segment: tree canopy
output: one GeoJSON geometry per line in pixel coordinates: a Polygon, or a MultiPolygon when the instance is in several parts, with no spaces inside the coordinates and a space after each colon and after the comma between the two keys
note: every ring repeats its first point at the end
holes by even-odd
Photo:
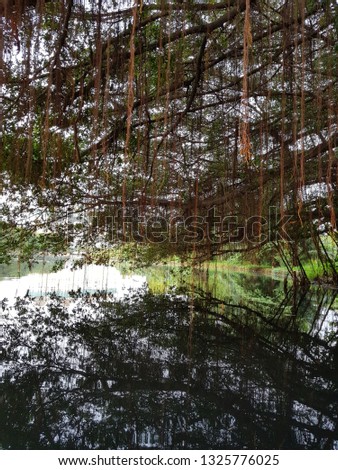
{"type": "MultiPolygon", "coordinates": [[[[305,241],[311,239],[321,258],[323,254],[319,233],[329,233],[336,243],[336,218],[338,170],[337,139],[338,96],[337,77],[338,12],[335,0],[224,0],[188,1],[28,0],[2,0],[0,4],[1,22],[1,72],[2,108],[0,121],[2,186],[31,188],[39,205],[58,217],[75,208],[96,214],[100,226],[100,216],[143,217],[170,219],[184,218],[188,223],[190,246],[204,258],[230,251],[254,249],[272,241],[283,253],[286,245],[292,256],[291,264],[299,264],[299,249],[306,251],[305,241]],[[271,222],[271,209],[276,207],[278,213],[271,222]]],[[[150,238],[162,242],[163,223],[158,223],[150,238]]],[[[129,238],[127,224],[122,223],[122,240],[129,238]]],[[[140,241],[146,227],[141,224],[137,229],[140,241]]],[[[177,243],[169,245],[174,251],[179,249],[177,243]]]]}

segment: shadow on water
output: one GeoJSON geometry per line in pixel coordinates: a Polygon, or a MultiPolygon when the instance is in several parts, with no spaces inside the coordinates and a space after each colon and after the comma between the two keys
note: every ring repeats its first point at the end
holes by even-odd
{"type": "Polygon", "coordinates": [[[31,449],[137,449],[146,448],[169,449],[280,449],[338,449],[338,357],[337,334],[338,311],[335,291],[311,289],[306,292],[284,291],[281,281],[251,278],[249,290],[242,277],[232,291],[222,292],[222,280],[218,279],[216,290],[194,288],[194,292],[154,294],[148,289],[131,292],[128,298],[117,300],[113,295],[102,292],[92,295],[74,291],[68,300],[54,295],[42,299],[17,298],[15,303],[3,302],[4,336],[2,347],[2,370],[0,419],[2,424],[0,434],[2,448],[31,449]]]}

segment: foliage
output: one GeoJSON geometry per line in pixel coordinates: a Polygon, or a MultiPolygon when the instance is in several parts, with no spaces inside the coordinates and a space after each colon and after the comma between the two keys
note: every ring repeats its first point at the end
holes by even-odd
{"type": "Polygon", "coordinates": [[[29,229],[14,227],[10,227],[0,222],[0,231],[1,235],[0,240],[0,264],[9,264],[13,257],[17,257],[21,263],[27,262],[29,266],[32,264],[37,256],[42,254],[59,255],[66,250],[66,246],[63,239],[56,233],[34,233],[29,229]]]}
{"type": "MultiPolygon", "coordinates": [[[[284,237],[278,238],[276,250],[261,240],[277,233],[280,227],[264,224],[258,229],[249,228],[239,248],[217,227],[210,232],[206,229],[201,244],[149,245],[142,256],[149,263],[172,254],[204,260],[240,251],[253,261],[280,264],[280,252],[284,250],[291,261],[290,271],[296,270],[306,262],[306,243],[315,238],[316,259],[330,263],[319,240],[321,233],[336,235],[337,185],[337,59],[333,52],[337,42],[337,6],[335,2],[294,1],[164,2],[95,2],[46,2],[43,9],[41,2],[30,1],[19,8],[11,0],[1,13],[4,26],[0,52],[3,88],[3,115],[1,129],[0,170],[20,192],[32,191],[37,197],[39,208],[48,212],[44,225],[54,228],[56,219],[65,225],[68,211],[84,214],[87,218],[125,217],[137,209],[140,217],[188,218],[201,217],[206,220],[212,207],[217,217],[236,217],[238,226],[243,227],[254,217],[268,220],[271,207],[277,207],[281,216],[288,214],[285,229],[292,242],[287,244],[284,237]]],[[[103,242],[104,222],[99,222],[98,238],[87,235],[84,223],[67,239],[72,249],[87,249],[103,242]]],[[[332,278],[336,281],[337,274],[331,269],[332,278]]]]}

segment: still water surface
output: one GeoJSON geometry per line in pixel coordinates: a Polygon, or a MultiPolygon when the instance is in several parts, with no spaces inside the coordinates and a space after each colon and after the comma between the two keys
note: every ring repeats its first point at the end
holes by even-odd
{"type": "Polygon", "coordinates": [[[0,445],[6,449],[242,449],[338,449],[338,305],[335,292],[311,288],[306,294],[284,289],[281,281],[256,274],[230,273],[226,271],[173,275],[170,268],[152,270],[143,274],[124,276],[115,268],[87,266],[75,272],[65,269],[56,274],[41,272],[14,279],[13,272],[3,270],[0,288],[1,314],[2,325],[0,382],[1,396],[0,421],[0,445]]]}

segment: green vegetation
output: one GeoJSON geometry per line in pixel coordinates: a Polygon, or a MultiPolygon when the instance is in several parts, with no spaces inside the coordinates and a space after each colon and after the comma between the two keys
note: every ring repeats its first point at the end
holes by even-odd
{"type": "Polygon", "coordinates": [[[27,263],[30,267],[40,255],[50,255],[59,256],[66,253],[67,246],[64,239],[58,233],[34,233],[31,229],[27,228],[11,227],[3,223],[0,223],[0,264],[9,264],[13,259],[17,259],[21,263],[27,263]]]}

